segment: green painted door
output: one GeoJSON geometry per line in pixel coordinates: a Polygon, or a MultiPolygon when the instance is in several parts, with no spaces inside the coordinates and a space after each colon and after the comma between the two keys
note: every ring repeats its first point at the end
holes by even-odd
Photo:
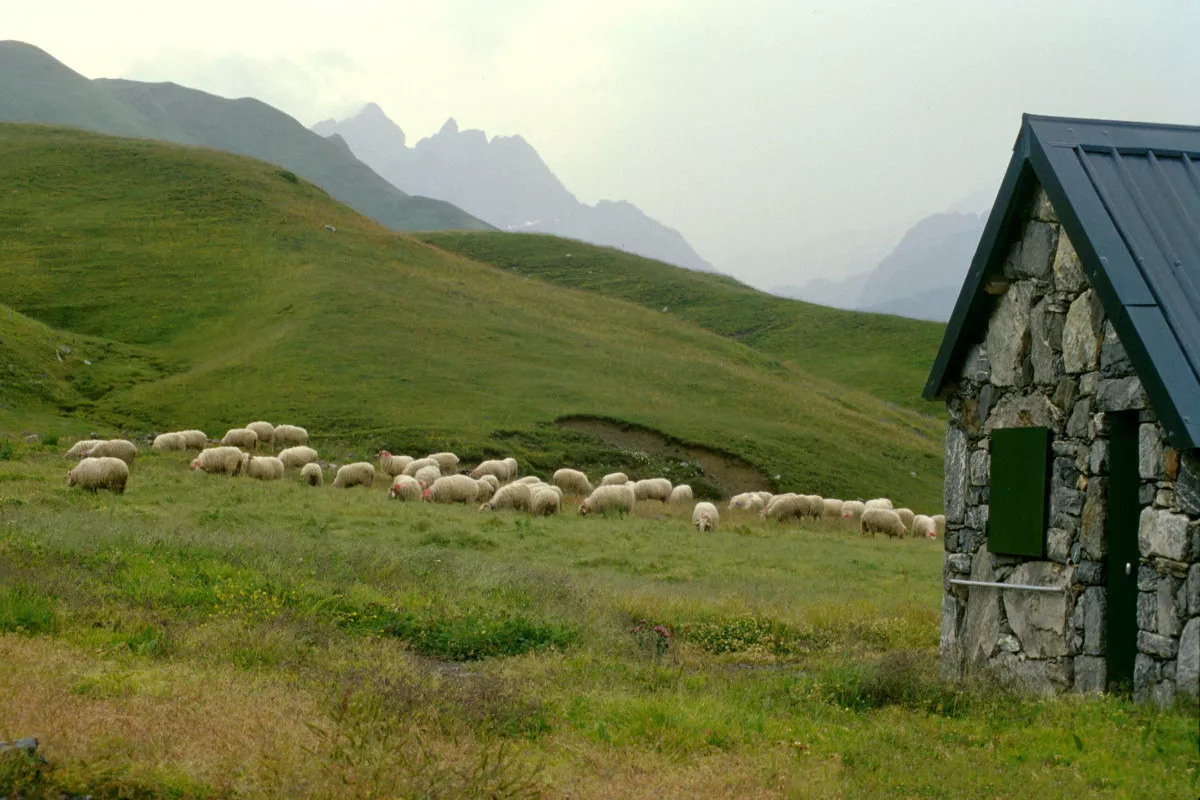
{"type": "Polygon", "coordinates": [[[1107,520],[1107,591],[1106,658],[1109,689],[1128,692],[1132,687],[1134,662],[1137,651],[1137,579],[1139,564],[1138,541],[1139,505],[1138,420],[1136,413],[1110,414],[1108,515],[1107,520]]]}

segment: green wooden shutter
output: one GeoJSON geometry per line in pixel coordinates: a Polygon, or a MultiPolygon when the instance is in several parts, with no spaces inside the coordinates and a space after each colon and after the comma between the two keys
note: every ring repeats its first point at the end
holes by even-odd
{"type": "Polygon", "coordinates": [[[988,530],[987,535],[988,549],[991,553],[1037,557],[1043,557],[1048,504],[1049,464],[1049,429],[1041,427],[998,429],[993,432],[990,447],[991,459],[988,530]]]}

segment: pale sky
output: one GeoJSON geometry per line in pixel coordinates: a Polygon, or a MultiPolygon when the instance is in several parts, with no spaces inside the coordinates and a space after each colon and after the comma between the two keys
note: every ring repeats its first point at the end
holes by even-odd
{"type": "Polygon", "coordinates": [[[0,5],[0,37],[34,43],[85,76],[176,82],[222,95],[259,97],[309,125],[323,118],[346,116],[367,100],[377,102],[415,144],[453,115],[461,127],[524,136],[580,200],[625,199],[681,232],[716,268],[759,286],[793,283],[841,268],[853,247],[897,237],[914,222],[983,189],[994,192],[1009,158],[1022,112],[1200,124],[1200,3],[1189,0],[887,0],[704,2],[700,0],[489,0],[290,2],[251,0],[180,3],[90,0],[0,5]]]}

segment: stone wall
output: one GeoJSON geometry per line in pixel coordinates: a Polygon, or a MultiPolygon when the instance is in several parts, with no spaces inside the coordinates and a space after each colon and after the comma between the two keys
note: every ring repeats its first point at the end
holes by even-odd
{"type": "Polygon", "coordinates": [[[989,282],[988,290],[998,295],[982,340],[970,349],[947,403],[949,419],[945,450],[945,511],[947,523],[941,644],[942,672],[949,678],[984,669],[1005,673],[1035,692],[1103,691],[1106,684],[1106,523],[1108,452],[1107,413],[1138,411],[1142,511],[1139,532],[1138,653],[1135,664],[1135,697],[1167,704],[1180,692],[1196,697],[1200,686],[1200,461],[1171,449],[1129,360],[1044,192],[1039,189],[1022,217],[1023,236],[1011,246],[1001,278],[989,282]],[[1052,431],[1050,506],[1045,561],[989,554],[986,545],[990,467],[990,434],[998,428],[1044,426],[1052,431]],[[950,585],[951,578],[1062,586],[1063,593],[1035,593],[950,585]]]}

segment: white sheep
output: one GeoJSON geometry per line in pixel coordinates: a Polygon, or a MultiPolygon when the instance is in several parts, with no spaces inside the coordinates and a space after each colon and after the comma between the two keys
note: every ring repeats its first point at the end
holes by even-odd
{"type": "Polygon", "coordinates": [[[237,475],[242,470],[244,453],[238,448],[230,446],[219,446],[202,450],[191,465],[192,469],[211,474],[220,473],[220,474],[237,475]]]}
{"type": "Polygon", "coordinates": [[[427,457],[433,460],[438,465],[442,475],[451,475],[457,472],[459,464],[459,460],[458,456],[451,452],[439,452],[431,454],[427,457]]]}
{"type": "Polygon", "coordinates": [[[422,499],[426,501],[443,504],[458,503],[474,503],[478,498],[479,486],[476,480],[466,475],[455,475],[437,477],[422,493],[422,499]]]}
{"type": "Polygon", "coordinates": [[[562,493],[556,486],[540,485],[533,488],[531,492],[530,511],[534,516],[547,516],[561,513],[562,493]]]}
{"type": "MultiPolygon", "coordinates": [[[[481,479],[471,479],[476,481],[478,488],[477,500],[480,502],[485,502],[491,499],[498,487],[491,482],[481,479]]],[[[485,476],[492,477],[494,481],[494,476],[485,476]]]]}
{"type": "Polygon", "coordinates": [[[914,537],[923,537],[933,539],[937,537],[936,523],[932,517],[925,515],[916,515],[911,526],[911,532],[914,537]]]}
{"type": "Polygon", "coordinates": [[[501,484],[500,479],[491,474],[485,474],[478,477],[477,479],[488,483],[492,488],[493,492],[499,488],[501,484]]]}
{"type": "Polygon", "coordinates": [[[907,532],[899,515],[891,509],[877,508],[866,508],[862,516],[860,531],[862,535],[869,533],[873,536],[877,533],[883,533],[891,537],[903,537],[907,532]]]}
{"type": "Polygon", "coordinates": [[[421,485],[423,489],[429,488],[438,479],[442,476],[439,467],[435,464],[431,464],[420,468],[412,475],[421,485]]]}
{"type": "Polygon", "coordinates": [[[900,508],[898,509],[894,509],[896,513],[900,518],[907,532],[912,532],[913,521],[916,515],[911,509],[905,508],[900,508]]]}
{"type": "Polygon", "coordinates": [[[770,503],[761,509],[760,514],[764,520],[774,520],[780,522],[794,519],[798,520],[810,514],[811,502],[809,496],[790,493],[773,496],[770,503]]]}
{"type": "Polygon", "coordinates": [[[389,497],[403,501],[415,501],[420,499],[422,494],[421,486],[416,479],[410,476],[401,475],[395,477],[389,490],[389,497]]]}
{"type": "Polygon", "coordinates": [[[865,509],[865,504],[861,501],[853,500],[843,502],[841,514],[841,518],[858,524],[865,509]]]}
{"type": "Polygon", "coordinates": [[[509,483],[497,490],[487,502],[481,505],[480,510],[487,510],[492,511],[511,508],[516,510],[529,511],[532,494],[528,484],[516,483],[509,483]]]}
{"type": "Polygon", "coordinates": [[[247,428],[235,428],[229,430],[221,440],[221,444],[227,446],[234,446],[247,449],[256,449],[258,442],[258,436],[254,431],[247,428]]]}
{"type": "Polygon", "coordinates": [[[67,485],[71,487],[78,486],[95,494],[102,488],[120,494],[124,493],[129,475],[129,465],[118,457],[86,457],[67,473],[67,485]]]}
{"type": "Polygon", "coordinates": [[[841,499],[825,498],[823,501],[823,510],[822,514],[823,518],[836,520],[841,519],[844,503],[841,499]]]}
{"type": "Polygon", "coordinates": [[[84,439],[77,442],[64,454],[64,458],[69,459],[79,459],[86,457],[88,450],[101,440],[84,439]]]}
{"type": "Polygon", "coordinates": [[[337,471],[333,485],[334,487],[347,488],[360,485],[369,488],[373,485],[376,473],[374,465],[368,462],[356,462],[340,467],[337,471]]]}
{"type": "Polygon", "coordinates": [[[508,471],[507,481],[513,481],[518,477],[519,467],[517,460],[511,457],[507,457],[501,461],[503,462],[508,471]]]}
{"type": "Polygon", "coordinates": [[[413,460],[406,464],[400,474],[415,476],[418,470],[428,467],[434,467],[438,469],[438,475],[441,475],[440,468],[435,460],[427,458],[413,460]]]}
{"type": "Polygon", "coordinates": [[[632,512],[635,501],[633,487],[628,485],[603,484],[593,491],[579,506],[579,514],[584,515],[591,513],[606,514],[613,511],[623,515],[632,512]]]}
{"type": "Polygon", "coordinates": [[[510,470],[508,465],[502,460],[494,460],[484,460],[470,472],[470,476],[476,478],[481,478],[487,476],[494,476],[500,483],[505,483],[510,480],[509,475],[510,470]]]}
{"type": "Polygon", "coordinates": [[[944,535],[945,533],[946,520],[945,515],[939,514],[932,517],[935,524],[935,528],[938,535],[944,535]]]}
{"type": "Polygon", "coordinates": [[[529,475],[517,479],[512,482],[532,486],[544,483],[539,476],[533,475],[529,475]]]}
{"type": "Polygon", "coordinates": [[[566,493],[573,496],[585,497],[591,493],[594,488],[584,472],[568,468],[563,468],[553,472],[552,483],[560,488],[566,493]]]}
{"type": "Polygon", "coordinates": [[[379,469],[382,473],[390,477],[394,477],[403,474],[405,468],[415,460],[411,456],[403,455],[396,456],[385,450],[378,453],[379,469]]]}
{"type": "Polygon", "coordinates": [[[279,480],[284,477],[285,471],[283,463],[279,458],[272,456],[254,456],[250,455],[245,464],[245,475],[262,480],[279,480]]]}
{"type": "Polygon", "coordinates": [[[678,504],[693,502],[693,494],[691,486],[683,483],[674,487],[670,493],[669,502],[672,504],[678,504]]]}
{"type": "Polygon", "coordinates": [[[202,450],[206,447],[208,442],[206,434],[202,431],[194,429],[190,429],[179,432],[186,442],[186,448],[190,450],[202,450]]]}
{"type": "Polygon", "coordinates": [[[751,513],[760,511],[766,507],[768,501],[763,499],[758,493],[748,492],[736,495],[731,498],[728,504],[729,510],[746,511],[751,513]]]}
{"type": "Polygon", "coordinates": [[[766,491],[758,491],[751,493],[756,496],[762,501],[764,505],[769,502],[772,497],[774,496],[773,493],[766,491]]]}
{"type": "Polygon", "coordinates": [[[108,457],[119,458],[132,468],[137,454],[137,447],[133,442],[122,439],[96,441],[91,447],[86,449],[86,455],[93,458],[108,457]]]}
{"type": "Polygon", "coordinates": [[[619,486],[624,485],[629,482],[628,476],[622,472],[617,472],[604,475],[601,481],[601,486],[615,485],[619,486]]]}
{"type": "Polygon", "coordinates": [[[824,506],[824,498],[816,495],[804,495],[808,503],[807,507],[801,516],[818,520],[822,518],[824,506]]]}
{"type": "Polygon", "coordinates": [[[302,467],[309,464],[317,462],[319,459],[318,453],[315,449],[305,446],[293,446],[282,450],[278,453],[278,457],[286,468],[291,468],[302,467]]]}
{"type": "Polygon", "coordinates": [[[161,434],[155,437],[152,446],[153,451],[162,453],[169,452],[179,452],[187,450],[186,441],[181,433],[170,432],[161,434]]]}
{"type": "Polygon", "coordinates": [[[636,481],[634,488],[636,500],[657,500],[665,504],[669,502],[672,490],[672,485],[670,481],[664,478],[653,478],[636,481]]]}
{"type": "Polygon", "coordinates": [[[273,434],[273,441],[275,446],[281,448],[295,446],[303,446],[308,445],[309,437],[307,430],[301,427],[288,424],[283,424],[275,427],[273,434]]]}
{"type": "Polygon", "coordinates": [[[719,524],[720,519],[718,510],[711,502],[700,502],[695,505],[692,515],[692,523],[700,532],[711,531],[715,531],[719,524]]]}
{"type": "Polygon", "coordinates": [[[267,447],[272,447],[274,440],[274,427],[271,423],[263,421],[256,421],[246,425],[245,428],[254,431],[257,437],[257,445],[263,445],[267,447]]]}
{"type": "Polygon", "coordinates": [[[868,500],[865,504],[865,508],[868,509],[877,508],[890,510],[894,508],[892,501],[886,498],[875,498],[877,499],[868,500]]]}
{"type": "Polygon", "coordinates": [[[315,463],[307,463],[301,468],[300,477],[302,482],[309,486],[321,486],[323,483],[323,472],[319,464],[315,463]]]}

